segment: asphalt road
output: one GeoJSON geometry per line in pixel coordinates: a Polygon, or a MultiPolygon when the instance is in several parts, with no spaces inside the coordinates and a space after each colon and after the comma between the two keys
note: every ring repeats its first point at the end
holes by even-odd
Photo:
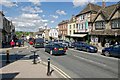
{"type": "Polygon", "coordinates": [[[49,58],[51,59],[51,63],[56,66],[62,70],[72,78],[118,78],[118,59],[116,58],[111,57],[109,58],[110,57],[105,57],[96,53],[89,53],[81,51],[74,50],[70,49],[66,52],[66,55],[62,55],[54,56],[53,54],[53,56],[45,52],[44,53],[44,48],[39,48],[40,51],[37,52],[38,55],[40,55],[41,59],[46,62],[47,62],[48,57],[49,58]]]}
{"type": "MultiPolygon", "coordinates": [[[[116,78],[120,77],[118,75],[119,70],[118,69],[119,65],[118,64],[119,60],[118,58],[110,57],[106,57],[101,55],[97,53],[89,53],[85,52],[72,49],[69,49],[66,53],[66,55],[60,55],[54,56],[56,55],[51,55],[44,51],[44,48],[37,48],[39,51],[36,53],[41,57],[42,61],[43,61],[47,62],[48,57],[49,58],[51,59],[51,63],[63,71],[72,78],[83,78],[81,79],[86,78],[116,78]]],[[[22,49],[18,50],[19,49],[9,51],[15,55],[14,53],[17,51],[21,51],[21,52],[17,54],[22,55],[28,55],[30,56],[34,54],[29,51],[36,49],[34,48],[30,46],[30,47],[26,49],[22,49]]]]}

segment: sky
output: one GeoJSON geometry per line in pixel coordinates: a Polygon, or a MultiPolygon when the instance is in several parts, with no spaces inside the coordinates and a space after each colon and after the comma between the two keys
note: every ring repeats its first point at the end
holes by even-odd
{"type": "MultiPolygon", "coordinates": [[[[39,30],[39,28],[44,28],[42,27],[47,26],[49,28],[53,28],[57,27],[58,23],[59,23],[63,20],[69,20],[72,16],[73,15],[77,15],[80,11],[84,9],[87,3],[90,2],[95,4],[102,5],[102,0],[99,0],[99,2],[94,0],[59,0],[61,1],[53,0],[48,0],[50,1],[44,0],[4,0],[0,1],[0,11],[4,11],[3,12],[8,20],[12,21],[15,26],[16,31],[21,31],[34,32],[39,30]]],[[[117,3],[120,0],[114,0],[117,2],[112,2],[112,0],[107,0],[106,3],[107,6],[110,5],[117,3]]]]}

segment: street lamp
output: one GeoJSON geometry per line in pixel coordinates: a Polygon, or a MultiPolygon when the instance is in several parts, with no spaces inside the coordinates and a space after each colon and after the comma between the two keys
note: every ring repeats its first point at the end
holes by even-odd
{"type": "Polygon", "coordinates": [[[88,32],[88,41],[87,41],[89,44],[90,36],[89,37],[90,33],[88,32]]]}

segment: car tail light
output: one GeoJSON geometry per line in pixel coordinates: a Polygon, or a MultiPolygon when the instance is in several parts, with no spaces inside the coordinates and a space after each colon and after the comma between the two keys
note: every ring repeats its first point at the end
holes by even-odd
{"type": "Polygon", "coordinates": [[[59,48],[54,48],[55,51],[59,50],[57,49],[59,48]]]}

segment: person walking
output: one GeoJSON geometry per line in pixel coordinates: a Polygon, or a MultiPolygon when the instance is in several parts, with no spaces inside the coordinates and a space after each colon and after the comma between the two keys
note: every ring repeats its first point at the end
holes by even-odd
{"type": "Polygon", "coordinates": [[[11,47],[13,48],[15,44],[16,43],[12,40],[10,43],[11,47]]]}

